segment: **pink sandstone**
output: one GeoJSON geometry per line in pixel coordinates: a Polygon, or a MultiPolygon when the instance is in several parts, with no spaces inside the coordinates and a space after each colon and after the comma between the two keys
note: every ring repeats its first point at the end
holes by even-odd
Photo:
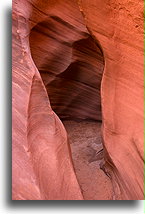
{"type": "Polygon", "coordinates": [[[68,1],[64,0],[51,0],[47,1],[37,0],[13,0],[13,27],[12,31],[13,41],[12,109],[12,123],[13,127],[12,134],[13,139],[12,150],[12,200],[85,200],[73,166],[72,156],[66,130],[60,119],[85,119],[102,121],[102,130],[105,162],[102,168],[109,173],[113,188],[114,200],[143,200],[143,194],[143,83],[143,2],[130,0],[77,0],[68,1]]]}

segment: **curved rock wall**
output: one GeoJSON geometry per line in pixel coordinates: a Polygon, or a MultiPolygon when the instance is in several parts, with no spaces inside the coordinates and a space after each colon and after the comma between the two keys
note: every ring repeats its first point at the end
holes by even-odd
{"type": "Polygon", "coordinates": [[[13,164],[12,181],[12,196],[13,200],[82,200],[83,198],[73,169],[67,138],[66,132],[60,120],[51,109],[47,93],[39,73],[32,60],[29,45],[29,38],[30,26],[32,26],[33,21],[29,15],[33,15],[32,11],[33,7],[43,15],[43,12],[40,12],[41,4],[35,7],[31,3],[24,1],[14,1],[13,4],[13,80],[12,84],[13,90],[13,136],[13,143],[12,152],[13,159],[12,166],[13,164]]]}
{"type": "Polygon", "coordinates": [[[73,168],[70,155],[66,132],[60,120],[52,110],[49,101],[48,95],[50,94],[50,100],[56,112],[63,118],[68,117],[87,118],[99,120],[103,119],[103,132],[104,144],[106,152],[106,170],[111,169],[112,182],[114,187],[115,199],[143,199],[143,3],[139,1],[137,2],[125,0],[110,1],[92,0],[93,1],[85,0],[76,1],[58,0],[59,1],[50,0],[49,2],[36,0],[14,0],[13,3],[13,181],[13,200],[82,200],[83,198],[73,168]],[[100,99],[100,83],[104,65],[103,55],[105,59],[105,66],[101,89],[101,97],[103,118],[101,118],[100,99]],[[92,101],[85,108],[81,104],[80,99],[88,103],[87,96],[91,97],[92,101]],[[73,98],[77,98],[73,103],[68,88],[72,90],[73,98]],[[61,91],[54,87],[61,83],[61,91]],[[98,46],[99,41],[103,50],[103,54],[98,46]],[[94,103],[98,105],[97,109],[93,109],[94,103]],[[87,97],[82,97],[80,93],[85,93],[87,97]],[[78,11],[78,5],[84,17],[78,11]],[[62,103],[61,109],[57,104],[62,103]],[[31,58],[30,45],[32,53],[31,58]]]}
{"type": "Polygon", "coordinates": [[[102,100],[103,122],[103,131],[105,147],[113,165],[113,183],[116,183],[115,190],[116,198],[131,199],[135,200],[138,199],[143,199],[143,120],[143,43],[143,1],[113,0],[106,1],[96,0],[80,0],[79,4],[88,28],[91,33],[101,44],[105,58],[105,68],[102,83],[102,100]]]}

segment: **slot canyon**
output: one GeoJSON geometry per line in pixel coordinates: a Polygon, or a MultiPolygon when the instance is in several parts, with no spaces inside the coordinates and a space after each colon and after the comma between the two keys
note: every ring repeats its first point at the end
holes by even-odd
{"type": "Polygon", "coordinates": [[[130,0],[90,0],[47,0],[13,0],[12,17],[12,104],[12,200],[144,200],[144,155],[143,132],[143,91],[144,87],[143,72],[143,2],[130,0]]]}

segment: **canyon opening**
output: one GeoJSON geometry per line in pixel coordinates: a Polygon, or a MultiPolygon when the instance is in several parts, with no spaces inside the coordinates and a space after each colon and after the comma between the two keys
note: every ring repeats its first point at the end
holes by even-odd
{"type": "MultiPolygon", "coordinates": [[[[81,190],[85,200],[112,200],[112,191],[111,182],[107,176],[100,168],[104,162],[101,125],[102,123],[101,98],[101,83],[105,62],[102,50],[99,44],[93,39],[85,26],[82,19],[82,23],[72,21],[72,23],[68,23],[65,19],[62,20],[60,16],[50,16],[49,19],[39,23],[31,30],[30,37],[30,46],[33,59],[39,71],[47,91],[51,106],[54,111],[61,120],[67,132],[69,142],[71,149],[71,154],[74,167],[81,190]]],[[[78,8],[78,14],[81,15],[81,14],[78,8]]]]}
{"type": "Polygon", "coordinates": [[[77,178],[83,195],[86,200],[112,200],[112,195],[111,183],[107,175],[99,168],[104,162],[101,127],[102,122],[101,99],[101,82],[105,63],[103,53],[98,43],[91,36],[83,23],[76,26],[76,23],[68,24],[67,20],[62,19],[56,15],[36,25],[31,31],[30,36],[30,46],[33,59],[39,71],[47,91],[51,106],[54,111],[59,117],[63,123],[66,129],[68,137],[68,141],[71,147],[71,154],[77,178]]]}

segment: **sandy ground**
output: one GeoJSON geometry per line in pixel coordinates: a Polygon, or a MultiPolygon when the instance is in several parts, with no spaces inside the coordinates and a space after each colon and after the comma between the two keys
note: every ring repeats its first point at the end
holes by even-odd
{"type": "Polygon", "coordinates": [[[110,180],[108,176],[100,169],[99,165],[103,159],[103,151],[101,135],[101,123],[99,122],[85,121],[79,121],[65,120],[67,121],[63,121],[63,123],[67,131],[71,148],[73,161],[78,181],[82,190],[83,195],[85,200],[112,200],[112,185],[110,180]]]}

